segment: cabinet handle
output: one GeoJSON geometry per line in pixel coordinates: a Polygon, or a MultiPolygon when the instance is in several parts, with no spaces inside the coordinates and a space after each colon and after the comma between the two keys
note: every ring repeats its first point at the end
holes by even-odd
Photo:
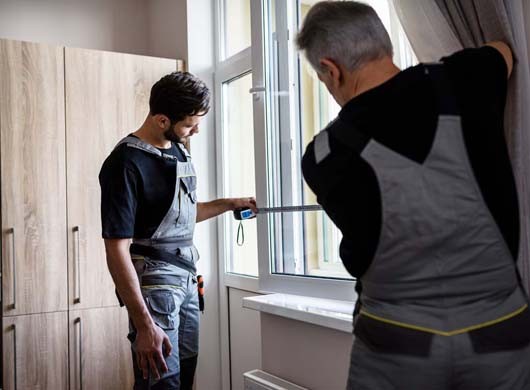
{"type": "Polygon", "coordinates": [[[16,250],[15,233],[15,229],[14,227],[8,230],[8,232],[12,237],[11,241],[12,247],[11,245],[12,251],[12,263],[13,285],[13,303],[9,306],[12,310],[16,309],[16,304],[17,298],[16,300],[17,287],[16,282],[17,284],[16,271],[16,250]]]}
{"type": "Polygon", "coordinates": [[[83,367],[82,342],[82,325],[81,318],[79,317],[75,319],[74,324],[79,324],[79,334],[78,341],[79,365],[78,369],[79,368],[78,372],[79,374],[79,390],[83,390],[83,367]]]}
{"type": "Polygon", "coordinates": [[[13,349],[14,367],[14,371],[13,369],[14,375],[14,390],[17,390],[17,348],[16,329],[16,325],[14,324],[12,325],[13,335],[13,349]]]}
{"type": "Polygon", "coordinates": [[[80,266],[80,227],[76,225],[73,230],[75,237],[75,258],[74,256],[75,264],[75,270],[76,276],[75,274],[77,293],[74,299],[74,304],[81,303],[81,289],[80,266]]]}

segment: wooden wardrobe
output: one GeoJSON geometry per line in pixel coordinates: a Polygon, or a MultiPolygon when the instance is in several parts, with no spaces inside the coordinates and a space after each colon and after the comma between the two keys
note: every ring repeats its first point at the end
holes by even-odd
{"type": "Polygon", "coordinates": [[[119,139],[138,128],[147,115],[150,87],[163,75],[183,68],[182,61],[118,53],[60,47],[0,39],[0,183],[1,213],[3,390],[38,389],[58,390],[62,389],[115,390],[132,388],[133,378],[130,344],[126,337],[128,330],[127,311],[118,306],[113,283],[107,268],[101,231],[99,173],[102,163],[119,139]]]}

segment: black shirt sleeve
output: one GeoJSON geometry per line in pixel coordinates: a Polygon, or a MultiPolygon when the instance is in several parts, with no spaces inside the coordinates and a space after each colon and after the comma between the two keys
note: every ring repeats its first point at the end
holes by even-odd
{"type": "Polygon", "coordinates": [[[514,258],[518,257],[519,237],[519,213],[516,188],[504,132],[504,113],[507,91],[507,66],[501,53],[493,47],[486,46],[480,48],[466,49],[443,59],[458,100],[461,113],[463,132],[466,146],[474,173],[486,203],[501,231],[514,258]]]}
{"type": "Polygon", "coordinates": [[[503,55],[496,49],[489,46],[484,46],[479,48],[475,48],[465,49],[442,59],[455,83],[457,89],[461,89],[456,93],[472,99],[477,103],[481,105],[482,109],[488,108],[503,112],[506,98],[508,70],[503,55]]]}
{"type": "Polygon", "coordinates": [[[103,238],[132,238],[134,234],[135,219],[137,204],[137,176],[133,167],[124,160],[120,152],[114,152],[107,159],[103,165],[99,177],[101,189],[101,208],[102,234],[103,238]]]}

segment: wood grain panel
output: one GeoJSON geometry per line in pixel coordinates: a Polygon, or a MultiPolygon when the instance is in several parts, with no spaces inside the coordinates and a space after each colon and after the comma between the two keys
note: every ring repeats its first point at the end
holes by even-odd
{"type": "Polygon", "coordinates": [[[148,113],[149,108],[148,103],[151,86],[164,75],[176,70],[177,62],[173,60],[80,49],[67,49],[65,53],[66,73],[66,107],[67,151],[68,241],[70,287],[69,294],[70,307],[74,309],[117,305],[113,283],[107,269],[103,242],[101,235],[99,171],[103,162],[118,141],[123,137],[139,128],[148,113]]]}
{"type": "Polygon", "coordinates": [[[3,331],[4,346],[3,350],[4,372],[4,390],[68,390],[68,345],[67,312],[50,313],[9,317],[4,317],[3,331]]]}
{"type": "Polygon", "coordinates": [[[3,312],[6,316],[63,310],[67,309],[66,194],[64,93],[64,69],[63,48],[24,42],[0,40],[0,97],[2,241],[3,289],[3,312]]]}
{"type": "Polygon", "coordinates": [[[70,386],[71,390],[86,389],[110,390],[127,389],[132,389],[134,380],[130,343],[126,337],[128,333],[128,318],[126,308],[110,307],[108,308],[101,308],[71,311],[69,323],[70,341],[70,386]]]}

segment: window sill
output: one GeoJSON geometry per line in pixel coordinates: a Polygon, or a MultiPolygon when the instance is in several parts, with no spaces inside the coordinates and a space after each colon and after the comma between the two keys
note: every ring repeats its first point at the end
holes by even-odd
{"type": "Polygon", "coordinates": [[[252,297],[247,297],[243,299],[243,307],[287,318],[305,322],[349,333],[352,333],[353,313],[355,303],[351,301],[347,301],[317,298],[296,295],[282,294],[269,294],[252,297]]]}

